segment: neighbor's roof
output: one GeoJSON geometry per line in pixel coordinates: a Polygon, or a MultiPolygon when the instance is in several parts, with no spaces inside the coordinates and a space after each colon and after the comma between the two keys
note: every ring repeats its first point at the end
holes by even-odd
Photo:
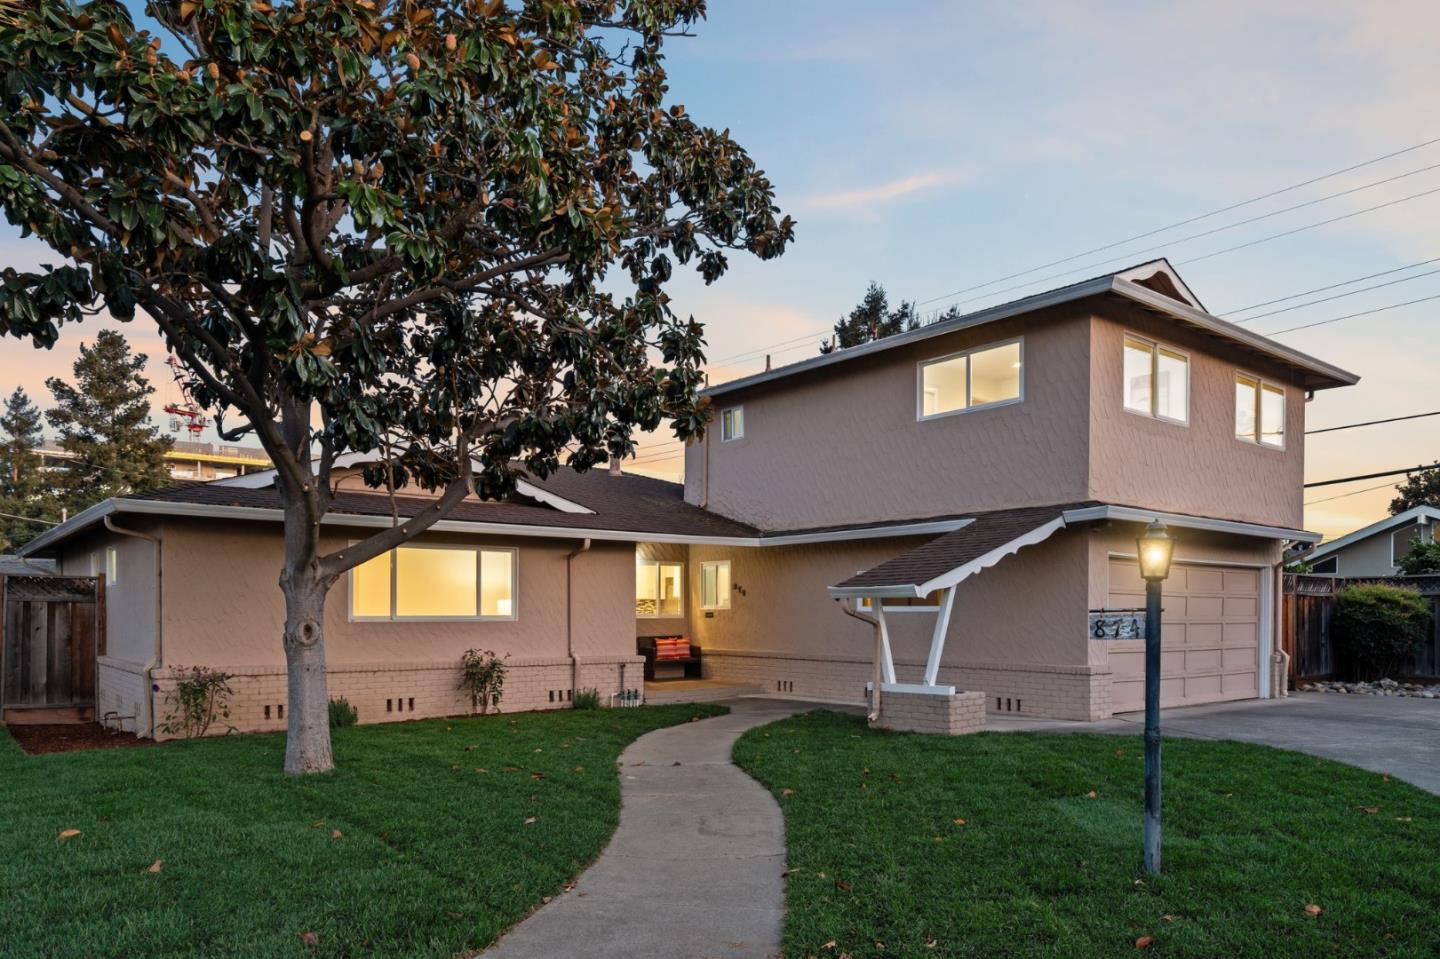
{"type": "Polygon", "coordinates": [[[717,396],[955,332],[1099,295],[1116,295],[1169,318],[1287,365],[1297,372],[1305,389],[1325,389],[1357,383],[1359,376],[1208,313],[1170,265],[1163,258],[947,320],[709,387],[704,394],[717,396]]]}
{"type": "Polygon", "coordinates": [[[1305,554],[1303,558],[1307,561],[1319,558],[1375,535],[1389,531],[1417,521],[1440,522],[1440,508],[1421,505],[1374,523],[1319,546],[1305,554]]]}
{"type": "Polygon", "coordinates": [[[1041,542],[1071,524],[1105,520],[1144,523],[1157,518],[1170,527],[1231,533],[1282,540],[1315,540],[1319,535],[1299,530],[1185,514],[1178,514],[1094,501],[973,513],[968,523],[828,588],[834,597],[888,596],[923,597],[938,589],[950,587],[1030,545],[1041,542]]]}

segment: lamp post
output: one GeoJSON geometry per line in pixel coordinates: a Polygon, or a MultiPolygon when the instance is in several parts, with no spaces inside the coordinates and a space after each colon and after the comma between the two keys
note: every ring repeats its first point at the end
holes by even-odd
{"type": "Polygon", "coordinates": [[[1161,744],[1160,719],[1162,582],[1167,578],[1173,554],[1174,542],[1163,523],[1156,518],[1137,541],[1140,572],[1146,583],[1144,772],[1144,865],[1147,873],[1159,874],[1161,870],[1161,744]]]}

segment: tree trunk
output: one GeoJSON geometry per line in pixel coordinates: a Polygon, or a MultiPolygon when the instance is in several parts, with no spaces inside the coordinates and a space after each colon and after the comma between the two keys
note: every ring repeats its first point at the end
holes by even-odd
{"type": "Polygon", "coordinates": [[[328,692],[324,640],[324,608],[327,589],[313,574],[289,575],[289,563],[281,584],[286,603],[286,619],[284,637],[288,679],[288,727],[284,770],[290,774],[325,772],[333,768],[328,709],[328,692]]]}

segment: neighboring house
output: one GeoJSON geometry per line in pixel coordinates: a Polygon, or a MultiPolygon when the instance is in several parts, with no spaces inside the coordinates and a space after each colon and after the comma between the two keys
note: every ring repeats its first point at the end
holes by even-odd
{"type": "Polygon", "coordinates": [[[1436,527],[1440,520],[1440,507],[1417,506],[1318,546],[1298,558],[1309,566],[1312,574],[1351,577],[1389,577],[1399,574],[1401,561],[1408,555],[1417,540],[1424,543],[1435,542],[1436,527]]]}
{"type": "MultiPolygon", "coordinates": [[[[358,705],[362,722],[462,712],[456,681],[459,654],[472,646],[510,656],[504,709],[562,707],[576,689],[640,688],[639,637],[683,635],[701,649],[705,676],[807,700],[859,703],[878,669],[885,694],[951,697],[951,684],[992,712],[1089,720],[1140,707],[1144,670],[1139,642],[1092,637],[1088,613],[1142,606],[1134,537],[1159,516],[1177,537],[1176,564],[1166,587],[1165,705],[1268,696],[1285,676],[1272,668],[1280,567],[1286,545],[1319,539],[1301,529],[1305,398],[1314,391],[1356,383],[1356,376],[1211,315],[1163,260],[709,388],[716,419],[705,439],[687,447],[685,485],[601,471],[528,480],[509,503],[468,501],[418,541],[353,572],[332,589],[326,622],[331,692],[358,705]]],[[[109,642],[100,662],[100,712],[149,717],[152,674],[163,695],[175,666],[205,664],[236,675],[231,722],[241,729],[282,728],[285,696],[278,495],[269,472],[104,502],[38,538],[25,551],[59,558],[64,573],[94,569],[96,551],[119,551],[108,585],[109,642]]],[[[329,547],[391,522],[389,497],[363,488],[352,472],[323,529],[329,547]]],[[[402,515],[426,507],[423,495],[397,499],[402,515]]]]}
{"type": "MultiPolygon", "coordinates": [[[[270,468],[271,463],[267,454],[260,448],[177,440],[165,456],[171,477],[177,480],[208,480],[228,478],[270,468]]],[[[46,443],[38,450],[43,468],[61,468],[73,458],[73,454],[54,443],[46,443]]],[[[172,431],[179,428],[172,416],[172,431]]]]}

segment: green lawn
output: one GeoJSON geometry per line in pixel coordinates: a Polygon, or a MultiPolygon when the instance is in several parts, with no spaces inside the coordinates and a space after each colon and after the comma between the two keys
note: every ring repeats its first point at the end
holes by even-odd
{"type": "Polygon", "coordinates": [[[785,943],[787,959],[889,956],[1134,956],[1140,937],[1154,938],[1142,955],[1204,957],[1440,956],[1440,799],[1396,780],[1300,754],[1243,744],[1172,740],[1165,744],[1165,875],[1146,879],[1140,866],[1142,767],[1140,738],[1087,735],[991,734],[952,738],[873,732],[858,718],[821,711],[752,730],[736,744],[735,759],[776,794],[786,815],[789,874],[785,943]]]}
{"type": "Polygon", "coordinates": [[[618,822],[619,791],[615,760],[623,747],[645,731],[726,711],[720,707],[690,705],[626,710],[576,711],[358,727],[335,732],[336,772],[292,780],[281,773],[283,736],[251,735],[139,748],[27,757],[0,731],[0,956],[276,956],[448,957],[484,946],[582,870],[604,847],[618,822]],[[66,829],[82,830],[77,838],[56,839],[66,829]]]}

